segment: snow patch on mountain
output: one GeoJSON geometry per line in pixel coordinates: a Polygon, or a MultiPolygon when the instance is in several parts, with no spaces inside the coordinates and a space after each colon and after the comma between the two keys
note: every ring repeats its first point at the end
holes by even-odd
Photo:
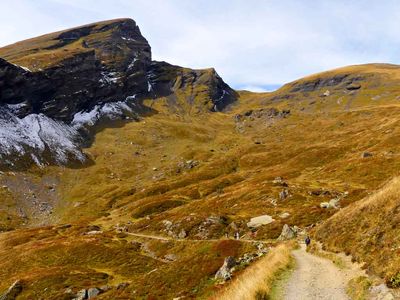
{"type": "Polygon", "coordinates": [[[75,129],[61,122],[56,121],[42,114],[31,114],[23,118],[17,117],[9,107],[2,107],[0,110],[0,159],[6,158],[11,161],[13,158],[17,159],[25,155],[29,156],[33,159],[35,163],[41,165],[47,160],[43,159],[46,153],[51,159],[60,164],[66,164],[71,156],[83,162],[85,157],[79,148],[77,141],[78,134],[75,129]]]}
{"type": "Polygon", "coordinates": [[[127,97],[126,101],[120,101],[116,102],[106,103],[102,105],[97,105],[90,111],[82,111],[75,114],[72,123],[71,121],[71,126],[76,129],[89,126],[93,126],[101,119],[107,119],[112,120],[119,119],[127,115],[133,113],[133,109],[128,105],[128,101],[130,102],[135,100],[136,95],[127,97]]]}
{"type": "Polygon", "coordinates": [[[42,114],[31,114],[21,118],[17,115],[19,111],[25,107],[25,103],[15,104],[10,104],[0,107],[0,160],[10,165],[22,158],[27,159],[40,166],[52,163],[63,165],[67,164],[71,159],[85,162],[85,156],[82,152],[80,147],[82,140],[80,129],[91,127],[95,125],[101,120],[105,119],[110,120],[120,119],[133,114],[133,109],[127,104],[134,105],[135,95],[127,97],[126,101],[121,101],[97,105],[90,111],[82,111],[75,114],[73,121],[69,124],[54,120],[42,114]]]}

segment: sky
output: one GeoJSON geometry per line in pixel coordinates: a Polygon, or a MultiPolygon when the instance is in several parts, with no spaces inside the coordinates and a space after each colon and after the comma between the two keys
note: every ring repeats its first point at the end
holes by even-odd
{"type": "Polygon", "coordinates": [[[313,73],[347,65],[377,62],[400,64],[400,1],[384,0],[334,0],[330,1],[304,0],[10,0],[0,0],[0,47],[24,39],[51,32],[102,20],[125,17],[134,19],[151,45],[154,59],[192,68],[201,68],[214,67],[223,79],[234,88],[258,91],[272,90],[283,84],[313,73]]]}

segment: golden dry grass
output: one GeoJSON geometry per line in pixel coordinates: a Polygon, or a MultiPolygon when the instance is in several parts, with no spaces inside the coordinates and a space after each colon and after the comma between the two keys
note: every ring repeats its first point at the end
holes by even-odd
{"type": "Polygon", "coordinates": [[[398,196],[400,192],[400,177],[396,177],[376,192],[362,200],[351,205],[340,211],[321,225],[316,231],[317,238],[321,239],[329,250],[338,251],[343,251],[348,254],[351,254],[356,261],[365,263],[364,267],[370,272],[386,279],[388,285],[395,287],[400,287],[399,281],[400,275],[399,271],[400,259],[399,260],[400,242],[399,237],[400,229],[398,228],[400,201],[398,196]]]}
{"type": "MultiPolygon", "coordinates": [[[[189,89],[176,94],[175,102],[166,98],[145,101],[160,113],[136,122],[127,123],[122,126],[104,129],[97,134],[94,143],[86,151],[93,160],[93,164],[79,169],[52,167],[31,170],[24,175],[31,177],[51,176],[58,180],[57,190],[60,200],[53,210],[53,219],[75,224],[100,223],[106,231],[115,225],[130,223],[129,230],[157,235],[167,235],[162,221],[169,220],[187,232],[190,238],[198,238],[200,225],[210,217],[223,217],[224,221],[207,229],[207,238],[219,239],[230,229],[226,226],[234,221],[243,234],[248,234],[247,223],[251,217],[266,214],[271,215],[276,221],[260,228],[257,234],[258,239],[270,239],[278,237],[284,224],[295,225],[302,227],[320,223],[339,211],[339,215],[326,224],[332,224],[332,231],[325,225],[320,236],[329,246],[346,250],[358,259],[368,261],[368,267],[378,274],[396,279],[396,271],[400,263],[397,258],[397,215],[379,207],[387,207],[396,212],[397,205],[380,201],[378,207],[373,207],[374,200],[364,208],[356,205],[346,214],[347,210],[323,209],[318,204],[330,200],[335,193],[349,192],[340,202],[343,208],[359,200],[399,173],[400,133],[400,104],[397,97],[400,91],[395,67],[371,65],[337,70],[319,75],[326,79],[336,74],[351,73],[353,77],[366,75],[360,91],[350,92],[343,88],[329,87],[332,91],[330,97],[319,97],[326,87],[310,92],[290,92],[290,84],[274,93],[255,94],[247,92],[240,92],[240,100],[224,113],[207,113],[195,109],[208,98],[201,84],[194,92],[196,98],[193,107],[188,101],[192,93],[189,89]],[[286,118],[262,118],[250,117],[238,127],[234,115],[254,109],[266,108],[291,109],[291,114],[286,118]],[[283,187],[272,182],[276,176],[282,176],[288,184],[291,197],[279,201],[278,196],[283,187]],[[190,169],[179,167],[188,160],[196,160],[200,164],[190,169]],[[309,192],[320,188],[333,193],[316,196],[309,192]],[[374,155],[363,160],[360,154],[366,150],[374,155]],[[393,258],[389,265],[382,264],[385,256],[393,258]],[[359,215],[364,216],[361,223],[353,224],[359,215]],[[290,214],[286,219],[279,218],[284,211],[290,214]],[[380,223],[388,218],[394,222],[380,223]],[[347,225],[341,230],[341,222],[347,225]]],[[[78,257],[67,262],[67,271],[74,271],[81,264],[88,264],[99,270],[106,267],[118,277],[123,275],[137,283],[136,288],[141,294],[156,297],[175,296],[173,289],[185,284],[185,293],[193,297],[203,295],[212,283],[210,279],[221,264],[227,251],[219,252],[209,243],[197,245],[179,243],[179,252],[184,253],[185,259],[160,268],[164,273],[152,273],[142,281],[138,280],[142,274],[139,268],[159,268],[159,262],[141,258],[139,254],[128,254],[125,242],[108,238],[101,239],[94,248],[77,233],[65,232],[61,238],[50,231],[47,242],[32,256],[26,256],[26,267],[17,272],[12,269],[20,257],[16,255],[8,255],[7,268],[3,268],[1,278],[25,277],[34,261],[46,261],[46,257],[63,257],[62,238],[79,241],[73,249],[78,257]],[[102,252],[107,246],[120,256],[118,262],[102,252]],[[118,271],[127,259],[133,263],[121,275],[118,271]],[[194,253],[201,256],[194,264],[190,255],[194,253]],[[93,264],[93,257],[100,257],[103,264],[93,264]]],[[[66,280],[72,286],[78,287],[81,280],[88,282],[93,278],[106,284],[107,279],[99,279],[92,269],[73,279],[63,278],[52,269],[42,265],[40,271],[44,283],[57,280],[62,288],[66,280]]],[[[11,195],[1,192],[0,225],[6,229],[14,229],[20,222],[16,216],[16,202],[11,195]]],[[[27,229],[9,233],[10,240],[23,240],[27,229]]],[[[155,241],[152,245],[155,252],[167,253],[167,245],[155,241]]],[[[38,292],[33,285],[27,288],[27,294],[38,292]]],[[[280,258],[276,253],[276,267],[280,258]]],[[[30,249],[28,244],[20,249],[30,249]]]]}
{"type": "Polygon", "coordinates": [[[354,300],[365,300],[369,299],[369,294],[368,290],[371,285],[371,282],[369,278],[365,276],[360,276],[355,278],[354,278],[349,281],[347,287],[347,292],[351,299],[354,300]]]}
{"type": "Polygon", "coordinates": [[[271,291],[273,281],[277,274],[288,266],[291,260],[291,251],[293,247],[293,244],[285,243],[287,244],[282,244],[273,249],[264,257],[249,267],[218,294],[211,298],[213,299],[224,300],[252,300],[256,299],[257,295],[269,295],[271,291]]]}

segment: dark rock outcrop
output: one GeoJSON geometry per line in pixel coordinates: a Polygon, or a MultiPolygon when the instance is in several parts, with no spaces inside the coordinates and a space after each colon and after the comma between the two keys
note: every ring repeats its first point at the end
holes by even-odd
{"type": "Polygon", "coordinates": [[[356,76],[348,74],[340,74],[332,76],[324,77],[303,81],[296,81],[287,85],[291,86],[290,87],[290,92],[294,93],[295,92],[311,92],[319,90],[323,88],[328,88],[328,87],[341,89],[354,90],[358,89],[362,86],[357,83],[364,80],[365,80],[364,76],[356,76]]]}
{"type": "MultiPolygon", "coordinates": [[[[24,110],[18,112],[21,117],[33,113],[42,113],[49,117],[69,123],[73,118],[74,114],[80,111],[89,111],[99,104],[126,100],[129,96],[136,99],[165,97],[172,94],[179,89],[205,85],[211,102],[206,104],[210,110],[221,110],[236,99],[236,94],[218,75],[213,69],[207,70],[190,70],[168,64],[164,62],[151,62],[151,49],[146,39],[142,36],[138,27],[134,21],[129,19],[122,19],[89,25],[72,29],[58,33],[38,38],[40,40],[51,40],[54,44],[44,48],[24,47],[30,49],[15,56],[12,50],[22,46],[18,43],[0,49],[0,55],[6,59],[0,59],[0,105],[24,103],[24,110]],[[26,60],[24,56],[36,51],[47,53],[49,50],[66,53],[54,63],[45,62],[39,59],[32,72],[28,68],[32,66],[31,60],[26,60]],[[79,41],[83,46],[76,53],[70,54],[70,46],[79,41]],[[25,69],[11,63],[24,63],[25,69]]],[[[32,43],[37,47],[37,43],[32,43]]]]}

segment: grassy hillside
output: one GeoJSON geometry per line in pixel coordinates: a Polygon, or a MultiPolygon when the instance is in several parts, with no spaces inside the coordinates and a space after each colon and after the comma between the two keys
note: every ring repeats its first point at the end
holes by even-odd
{"type": "Polygon", "coordinates": [[[56,299],[65,296],[64,290],[70,288],[75,292],[80,289],[109,284],[112,288],[98,299],[135,297],[141,298],[204,297],[213,293],[213,276],[227,255],[237,256],[254,251],[255,247],[252,243],[218,240],[237,231],[245,238],[273,240],[278,237],[284,224],[311,227],[330,219],[316,234],[331,247],[335,243],[358,258],[367,261],[375,272],[390,278],[398,265],[394,257],[391,266],[384,267],[381,262],[387,253],[374,248],[386,243],[386,236],[379,233],[388,230],[388,237],[395,237],[396,229],[383,220],[388,218],[392,206],[383,201],[388,208],[380,211],[382,226],[377,230],[369,214],[357,221],[359,201],[398,174],[400,166],[399,85],[399,67],[389,65],[368,65],[348,67],[311,76],[286,85],[276,92],[258,94],[240,91],[240,100],[223,112],[192,112],[185,93],[177,93],[176,99],[166,98],[144,101],[157,112],[136,122],[113,123],[107,128],[99,128],[93,144],[84,150],[93,162],[88,166],[73,169],[57,167],[35,168],[23,173],[6,172],[0,175],[0,184],[7,187],[1,190],[0,225],[7,230],[20,228],[0,235],[2,261],[0,269],[1,291],[18,279],[24,280],[24,289],[20,299],[44,297],[56,299]],[[254,238],[246,224],[252,218],[261,215],[271,215],[275,222],[259,227],[254,238]],[[377,235],[366,240],[373,251],[356,248],[358,229],[369,236],[375,230],[377,235]],[[321,208],[320,203],[338,199],[337,207],[348,208],[355,213],[344,215],[347,209],[321,208]],[[130,235],[139,233],[164,237],[168,240],[151,240],[130,235]],[[50,211],[41,211],[40,202],[44,199],[52,205],[50,211]],[[176,259],[168,263],[165,258],[169,254],[174,254],[176,259]],[[173,109],[173,103],[179,103],[179,109],[173,109]],[[39,205],[33,205],[32,199],[38,199],[39,205]],[[352,222],[364,222],[355,228],[352,222]],[[120,282],[129,284],[118,289],[120,282]],[[25,184],[12,184],[19,180],[25,184]]]}
{"type": "Polygon", "coordinates": [[[399,253],[400,246],[399,241],[399,229],[398,227],[400,202],[398,197],[400,189],[400,178],[396,177],[385,185],[379,190],[366,198],[351,205],[342,210],[329,219],[317,229],[316,236],[323,241],[328,249],[335,251],[342,251],[352,255],[358,262],[365,262],[365,268],[370,272],[386,279],[388,285],[394,287],[400,287],[400,275],[399,270],[400,266],[399,253]]]}

